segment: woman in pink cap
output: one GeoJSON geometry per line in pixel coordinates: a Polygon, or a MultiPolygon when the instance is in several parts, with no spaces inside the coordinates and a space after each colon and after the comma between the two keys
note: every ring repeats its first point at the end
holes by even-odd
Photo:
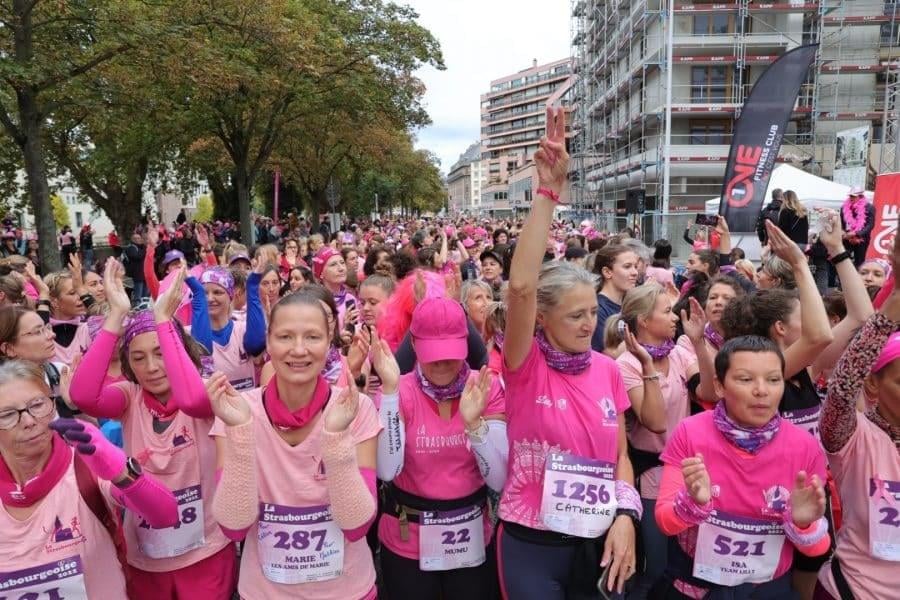
{"type": "Polygon", "coordinates": [[[565,148],[565,110],[547,110],[547,132],[535,157],[539,179],[538,190],[513,257],[507,296],[508,309],[503,351],[509,446],[508,474],[499,505],[500,526],[497,547],[501,584],[506,597],[521,600],[561,600],[579,594],[596,598],[598,582],[603,584],[605,593],[622,590],[626,580],[635,573],[635,524],[641,520],[642,508],[627,451],[624,415],[630,405],[621,374],[612,359],[591,350],[591,337],[597,327],[596,277],[565,261],[542,264],[554,211],[567,178],[568,158],[565,148]]]}
{"type": "Polygon", "coordinates": [[[285,600],[304,597],[325,600],[371,600],[376,597],[374,564],[365,536],[376,515],[375,477],[376,439],[381,428],[372,401],[352,387],[341,389],[331,387],[322,375],[331,340],[328,320],[320,299],[305,288],[281,299],[273,308],[267,339],[267,350],[276,374],[266,387],[238,393],[219,372],[207,384],[218,420],[212,434],[219,437],[221,476],[214,503],[215,517],[233,539],[245,539],[241,560],[239,594],[245,600],[285,600]]]}
{"type": "Polygon", "coordinates": [[[382,573],[388,596],[399,598],[444,598],[448,600],[491,600],[496,596],[495,563],[491,545],[492,527],[487,514],[487,488],[499,493],[505,481],[507,445],[503,398],[498,387],[492,390],[486,367],[475,373],[466,365],[468,328],[465,312],[457,302],[442,296],[423,299],[413,312],[410,330],[418,364],[413,371],[402,376],[385,340],[373,339],[373,364],[383,383],[379,415],[384,428],[378,442],[378,477],[387,483],[385,512],[379,522],[382,573]]]}
{"type": "Polygon", "coordinates": [[[339,328],[343,329],[346,321],[357,325],[359,312],[356,306],[356,300],[346,287],[347,273],[347,266],[341,253],[330,246],[326,245],[319,249],[312,260],[313,272],[317,280],[321,281],[322,285],[332,293],[338,310],[338,318],[339,328]]]}
{"type": "MultiPolygon", "coordinates": [[[[837,535],[837,546],[831,561],[820,569],[816,600],[858,599],[869,600],[896,597],[896,575],[900,561],[900,382],[900,288],[895,287],[878,312],[868,320],[842,356],[829,381],[828,394],[820,416],[820,435],[831,469],[839,487],[843,508],[843,524],[837,535]],[[862,390],[877,402],[864,413],[857,412],[857,401],[862,390]]],[[[892,260],[895,271],[900,265],[900,243],[895,243],[892,260]]]]}
{"type": "Polygon", "coordinates": [[[54,407],[41,369],[29,363],[13,360],[0,365],[0,551],[0,586],[4,598],[85,600],[95,598],[127,598],[124,566],[116,559],[121,537],[115,512],[124,507],[128,514],[137,515],[152,527],[169,527],[177,521],[177,509],[173,494],[151,475],[142,473],[138,464],[105,439],[98,429],[88,423],[67,419],[53,421],[54,407]]]}
{"type": "Polygon", "coordinates": [[[158,298],[153,311],[140,311],[129,315],[130,305],[122,284],[123,267],[115,262],[106,284],[110,311],[102,329],[74,375],[71,393],[73,402],[88,415],[120,420],[125,451],[134,456],[145,471],[153,474],[175,492],[180,520],[172,527],[153,528],[129,511],[125,514],[124,525],[132,600],[147,600],[160,598],[217,600],[230,597],[234,587],[236,559],[235,550],[212,516],[212,502],[216,481],[216,447],[209,433],[213,424],[213,414],[199,370],[199,348],[172,316],[178,308],[186,272],[183,266],[168,289],[158,298]],[[127,380],[104,387],[108,367],[120,337],[122,370],[127,380]]]}

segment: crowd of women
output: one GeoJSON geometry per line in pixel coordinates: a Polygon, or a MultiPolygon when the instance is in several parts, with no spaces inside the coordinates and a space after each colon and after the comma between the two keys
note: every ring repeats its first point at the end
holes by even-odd
{"type": "Polygon", "coordinates": [[[339,232],[253,248],[212,242],[203,231],[194,266],[177,250],[147,252],[144,267],[153,308],[133,310],[124,265],[108,258],[101,272],[83,272],[75,254],[69,269],[39,277],[27,263],[0,287],[0,599],[171,599],[456,600],[683,599],[883,599],[891,597],[900,546],[900,292],[893,280],[900,256],[855,267],[846,250],[840,215],[823,212],[821,238],[841,286],[821,297],[804,252],[771,222],[761,268],[744,262],[723,219],[715,226],[717,249],[695,249],[683,270],[670,265],[672,246],[663,239],[648,247],[628,235],[600,236],[588,222],[575,231],[553,220],[568,168],[563,111],[551,110],[536,159],[540,186],[524,223],[453,221],[364,223],[339,232]]]}

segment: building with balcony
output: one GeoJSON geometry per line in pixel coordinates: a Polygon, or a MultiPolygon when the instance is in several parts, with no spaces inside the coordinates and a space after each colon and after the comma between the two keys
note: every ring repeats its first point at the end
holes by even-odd
{"type": "MultiPolygon", "coordinates": [[[[827,178],[833,175],[837,131],[870,126],[869,179],[889,162],[893,164],[897,113],[894,105],[900,62],[900,1],[896,0],[689,0],[622,0],[572,0],[573,65],[577,77],[574,93],[575,110],[571,181],[572,203],[583,211],[609,215],[610,224],[624,225],[626,193],[642,190],[648,212],[642,227],[648,237],[658,234],[662,223],[679,220],[670,214],[703,212],[705,201],[719,195],[735,122],[756,80],[777,57],[801,44],[820,43],[820,52],[797,101],[778,160],[827,178]],[[665,169],[670,173],[669,189],[663,187],[665,169]],[[666,153],[666,134],[671,135],[670,152],[666,153]],[[672,84],[667,83],[670,68],[672,84]]],[[[681,231],[669,232],[670,239],[679,238],[681,231]]]]}
{"type": "Polygon", "coordinates": [[[575,82],[571,59],[567,58],[539,66],[535,59],[530,68],[492,81],[489,92],[481,95],[481,156],[487,183],[482,190],[482,209],[501,214],[507,211],[525,206],[537,184],[531,159],[545,130],[545,111],[547,106],[558,103],[565,105],[575,82]],[[510,178],[513,174],[517,175],[516,185],[511,187],[510,178]]]}

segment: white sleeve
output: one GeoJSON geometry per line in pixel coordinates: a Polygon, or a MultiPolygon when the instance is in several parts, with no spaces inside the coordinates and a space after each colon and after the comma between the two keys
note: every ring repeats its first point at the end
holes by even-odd
{"type": "Polygon", "coordinates": [[[385,481],[391,481],[402,471],[405,447],[405,425],[400,417],[399,400],[399,393],[382,395],[379,418],[383,428],[378,437],[376,472],[378,479],[385,481]]]}
{"type": "Polygon", "coordinates": [[[488,430],[483,441],[479,443],[475,441],[470,437],[469,441],[480,471],[488,487],[495,491],[500,492],[505,484],[507,473],[508,455],[509,449],[507,435],[507,425],[505,421],[496,419],[490,419],[486,421],[488,430]]]}

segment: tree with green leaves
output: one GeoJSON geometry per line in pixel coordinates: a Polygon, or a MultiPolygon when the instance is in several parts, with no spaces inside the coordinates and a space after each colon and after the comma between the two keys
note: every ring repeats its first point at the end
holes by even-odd
{"type": "Polygon", "coordinates": [[[44,133],[47,123],[53,120],[61,106],[78,102],[83,82],[94,75],[98,69],[124,55],[146,37],[146,24],[155,21],[136,18],[136,13],[145,16],[147,4],[130,0],[118,2],[61,2],[50,0],[11,0],[0,5],[0,51],[4,58],[0,63],[0,123],[6,135],[20,151],[27,182],[27,192],[39,238],[41,260],[44,272],[60,268],[56,242],[56,229],[51,207],[44,133]]]}

